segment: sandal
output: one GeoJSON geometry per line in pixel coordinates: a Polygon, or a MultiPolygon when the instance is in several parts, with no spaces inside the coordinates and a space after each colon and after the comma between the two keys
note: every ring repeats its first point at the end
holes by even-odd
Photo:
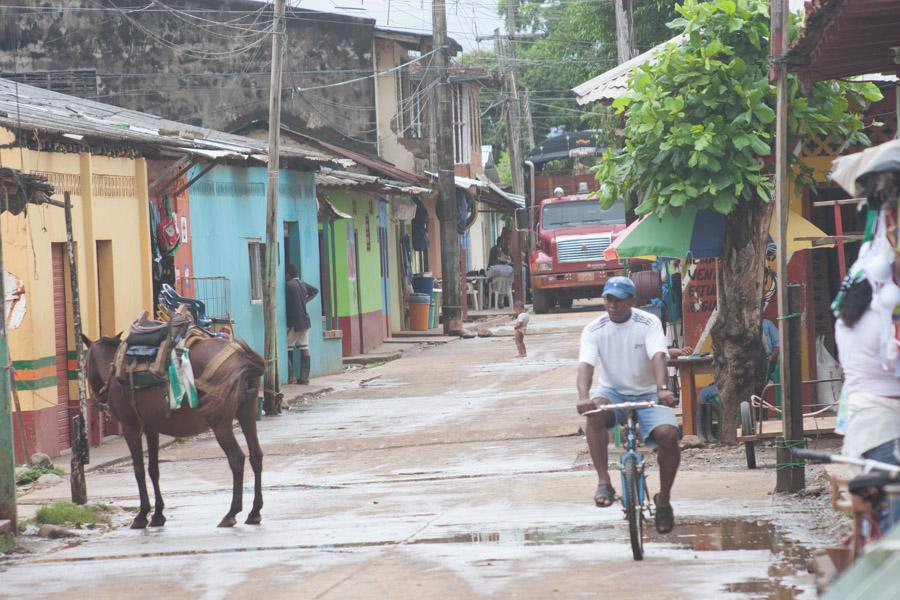
{"type": "Polygon", "coordinates": [[[656,505],[655,516],[655,526],[658,533],[665,534],[671,532],[674,527],[674,514],[672,506],[670,505],[664,507],[658,505],[658,495],[654,495],[654,504],[656,505]]]}
{"type": "Polygon", "coordinates": [[[594,496],[595,505],[602,508],[609,507],[614,503],[616,496],[616,491],[610,483],[599,483],[594,496]]]}

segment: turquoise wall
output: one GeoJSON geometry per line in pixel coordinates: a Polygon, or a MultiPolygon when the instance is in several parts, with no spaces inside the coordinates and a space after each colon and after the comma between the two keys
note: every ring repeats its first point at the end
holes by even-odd
{"type": "MultiPolygon", "coordinates": [[[[190,210],[194,273],[196,277],[224,276],[230,280],[230,304],[235,334],[246,341],[262,355],[264,347],[263,306],[261,302],[251,302],[250,279],[249,242],[255,238],[265,243],[266,200],[265,195],[266,171],[264,167],[237,167],[217,166],[191,187],[190,210]]],[[[314,177],[312,173],[282,170],[280,176],[278,237],[281,241],[285,221],[299,223],[300,262],[299,269],[304,280],[321,289],[314,177]]],[[[312,358],[312,376],[340,372],[342,368],[341,340],[323,340],[320,295],[307,306],[311,317],[310,347],[312,358]]],[[[284,290],[284,247],[280,241],[277,251],[277,299],[279,374],[283,382],[287,380],[287,356],[284,290]]],[[[201,167],[193,167],[190,177],[194,177],[201,167]]]]}

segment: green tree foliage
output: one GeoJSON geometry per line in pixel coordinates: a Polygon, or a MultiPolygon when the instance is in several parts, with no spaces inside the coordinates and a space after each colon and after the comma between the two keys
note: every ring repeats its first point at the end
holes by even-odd
{"type": "MultiPolygon", "coordinates": [[[[687,0],[677,8],[680,16],[668,25],[685,36],[681,44],[673,44],[631,75],[628,93],[613,104],[626,118],[624,152],[609,151],[597,167],[597,176],[603,187],[601,198],[606,206],[620,197],[637,197],[637,214],[661,213],[688,205],[730,214],[738,202],[769,202],[771,186],[774,120],[775,89],[768,79],[768,0],[687,0]]],[[[874,84],[842,81],[816,82],[806,94],[795,77],[790,76],[789,127],[791,147],[818,135],[855,144],[868,144],[859,110],[882,95],[874,84]]],[[[794,170],[800,182],[808,179],[810,172],[798,164],[794,170]]],[[[792,23],[799,26],[799,16],[792,23]]]]}

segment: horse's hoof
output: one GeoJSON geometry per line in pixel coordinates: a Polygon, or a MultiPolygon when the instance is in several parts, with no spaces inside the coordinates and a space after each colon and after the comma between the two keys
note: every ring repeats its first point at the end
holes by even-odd
{"type": "Polygon", "coordinates": [[[151,519],[149,525],[151,527],[160,527],[164,526],[166,522],[166,518],[162,515],[154,515],[151,519]]]}
{"type": "Polygon", "coordinates": [[[146,517],[138,516],[133,521],[130,527],[132,529],[143,529],[147,527],[148,523],[146,517]]]}
{"type": "Polygon", "coordinates": [[[246,518],[245,524],[250,525],[259,525],[261,522],[261,515],[257,514],[255,515],[251,514],[246,518]]]}
{"type": "Polygon", "coordinates": [[[225,516],[219,524],[218,527],[225,528],[230,528],[236,526],[236,519],[232,516],[225,516]]]}

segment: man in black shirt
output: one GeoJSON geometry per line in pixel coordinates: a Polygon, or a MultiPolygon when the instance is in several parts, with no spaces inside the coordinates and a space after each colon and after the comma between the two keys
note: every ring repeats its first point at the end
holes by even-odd
{"type": "Polygon", "coordinates": [[[289,263],[286,267],[286,310],[288,333],[287,337],[288,345],[288,377],[289,383],[299,383],[306,386],[309,382],[310,364],[309,341],[309,333],[311,322],[306,304],[318,294],[318,289],[299,279],[296,266],[289,263]],[[295,349],[299,349],[300,359],[299,377],[295,379],[295,349]]]}

